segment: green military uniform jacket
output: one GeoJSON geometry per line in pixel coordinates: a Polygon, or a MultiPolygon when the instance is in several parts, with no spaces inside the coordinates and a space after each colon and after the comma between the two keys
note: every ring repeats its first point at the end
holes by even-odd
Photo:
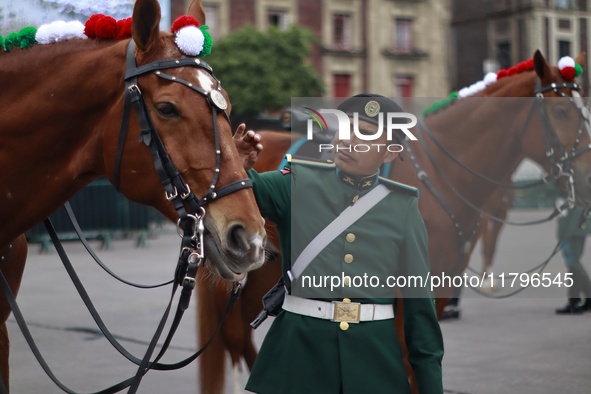
{"type": "MultiPolygon", "coordinates": [[[[368,179],[349,185],[333,164],[325,164],[292,160],[283,171],[275,171],[259,174],[251,170],[249,176],[253,182],[254,192],[262,215],[277,224],[283,257],[284,276],[294,260],[308,243],[349,205],[380,183],[386,184],[391,190],[390,194],[338,236],[315,258],[301,276],[332,264],[336,271],[354,275],[370,271],[378,274],[419,275],[426,278],[429,267],[426,230],[418,210],[418,190],[380,178],[368,179]]],[[[409,386],[402,359],[402,354],[393,319],[350,324],[348,330],[342,330],[337,322],[282,311],[275,319],[266,337],[245,389],[258,393],[319,393],[323,394],[354,393],[409,393],[409,386]]],[[[432,296],[427,289],[420,289],[421,298],[404,297],[405,336],[409,352],[409,359],[414,369],[421,393],[443,393],[441,366],[443,342],[432,296]]],[[[391,298],[374,297],[373,288],[362,294],[359,289],[342,288],[335,291],[332,299],[339,300],[349,296],[354,302],[395,304],[395,289],[388,289],[391,298]]]]}

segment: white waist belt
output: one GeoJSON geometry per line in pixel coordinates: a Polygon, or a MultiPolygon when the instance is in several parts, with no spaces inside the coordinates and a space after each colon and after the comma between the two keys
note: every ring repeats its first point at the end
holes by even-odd
{"type": "Polygon", "coordinates": [[[323,319],[339,322],[345,321],[349,323],[355,323],[361,321],[372,321],[390,319],[394,318],[393,304],[362,304],[354,302],[341,302],[337,301],[329,302],[301,298],[286,294],[282,308],[287,311],[298,314],[323,319]]]}

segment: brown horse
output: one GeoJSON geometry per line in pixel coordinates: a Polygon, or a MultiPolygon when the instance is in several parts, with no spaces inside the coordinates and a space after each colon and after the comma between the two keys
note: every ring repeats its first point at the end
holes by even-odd
{"type": "Polygon", "coordinates": [[[480,223],[480,230],[481,250],[483,262],[482,265],[482,272],[488,272],[492,266],[498,238],[503,226],[503,222],[506,218],[509,210],[512,206],[515,196],[514,189],[498,188],[491,196],[483,208],[483,211],[491,215],[495,219],[492,219],[486,215],[482,215],[480,223]]]}
{"type": "MultiPolygon", "coordinates": [[[[232,137],[232,129],[225,110],[230,110],[226,94],[206,63],[194,57],[184,55],[177,45],[173,34],[159,31],[160,7],[157,0],[137,0],[133,13],[131,31],[135,49],[128,40],[88,40],[76,39],[45,45],[39,45],[0,54],[0,108],[0,163],[2,167],[0,174],[0,267],[15,295],[21,280],[26,252],[25,231],[47,217],[92,180],[106,175],[128,199],[154,207],[176,224],[178,219],[185,230],[202,217],[205,226],[203,247],[208,268],[226,279],[240,280],[248,270],[260,267],[264,261],[265,229],[232,137]],[[134,94],[129,111],[124,111],[127,94],[134,94]],[[120,131],[126,128],[128,135],[120,137],[120,131]]],[[[8,385],[8,340],[5,323],[10,311],[2,295],[0,302],[0,369],[2,380],[8,385]]],[[[188,13],[202,24],[206,22],[200,0],[191,3],[188,13]]]]}
{"type": "MultiPolygon", "coordinates": [[[[541,165],[547,172],[567,176],[570,185],[574,186],[574,197],[578,205],[591,206],[591,154],[588,146],[591,141],[583,122],[582,111],[569,96],[579,87],[564,80],[557,67],[550,67],[538,50],[534,57],[534,70],[500,79],[472,97],[465,98],[428,117],[412,131],[420,141],[407,143],[402,160],[395,163],[389,178],[416,187],[420,190],[419,207],[428,231],[432,275],[460,275],[465,268],[477,238],[480,213],[473,208],[481,209],[498,187],[491,179],[500,182],[509,178],[523,158],[528,157],[541,165]],[[555,98],[568,96],[560,100],[555,98]]],[[[202,384],[201,392],[210,394],[218,392],[223,385],[223,362],[225,355],[223,344],[229,351],[235,364],[244,356],[249,367],[254,363],[254,354],[249,323],[259,311],[256,302],[276,281],[280,273],[279,264],[267,264],[249,278],[243,294],[243,309],[237,307],[231,319],[226,322],[222,336],[213,347],[207,350],[200,362],[202,384]]],[[[264,149],[257,167],[259,171],[276,169],[291,142],[291,137],[280,133],[261,133],[264,149]]],[[[212,331],[211,322],[215,322],[224,301],[200,296],[199,329],[201,343],[212,331]]],[[[437,312],[441,314],[452,288],[437,288],[437,312]]],[[[397,332],[401,335],[402,319],[396,317],[397,332]]],[[[579,64],[584,64],[584,53],[576,59],[579,64]]],[[[203,293],[212,291],[202,287],[199,291],[203,293]]]]}

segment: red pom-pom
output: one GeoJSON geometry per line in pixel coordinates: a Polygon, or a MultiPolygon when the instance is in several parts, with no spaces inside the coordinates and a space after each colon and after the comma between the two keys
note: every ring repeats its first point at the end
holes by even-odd
{"type": "Polygon", "coordinates": [[[501,79],[508,76],[508,73],[506,69],[501,69],[497,74],[497,80],[501,79]]]}
{"type": "Polygon", "coordinates": [[[186,26],[190,26],[192,25],[197,27],[201,27],[197,19],[192,16],[185,15],[178,17],[174,22],[170,32],[175,33],[182,28],[186,26]]]}
{"type": "Polygon", "coordinates": [[[522,73],[526,71],[527,70],[527,66],[526,62],[521,62],[516,66],[517,72],[518,73],[522,73]]]}
{"type": "Polygon", "coordinates": [[[110,39],[115,39],[117,35],[117,24],[116,20],[112,17],[108,16],[104,16],[96,21],[95,32],[97,38],[110,39]]]}
{"type": "Polygon", "coordinates": [[[89,18],[85,24],[84,34],[88,37],[91,38],[96,38],[96,32],[95,30],[97,21],[106,16],[103,14],[94,14],[89,17],[89,18]]]}
{"type": "Polygon", "coordinates": [[[117,32],[116,39],[120,40],[130,38],[132,33],[132,19],[130,16],[129,18],[123,19],[117,21],[117,32]]]}
{"type": "Polygon", "coordinates": [[[509,76],[513,76],[517,74],[517,67],[515,66],[510,67],[507,71],[508,75],[509,76]]]}
{"type": "Polygon", "coordinates": [[[575,78],[576,74],[576,69],[573,67],[566,67],[562,69],[561,68],[560,72],[564,79],[569,81],[575,78]]]}
{"type": "Polygon", "coordinates": [[[526,61],[527,70],[530,71],[528,70],[533,70],[534,68],[534,62],[533,58],[531,58],[526,61]]]}

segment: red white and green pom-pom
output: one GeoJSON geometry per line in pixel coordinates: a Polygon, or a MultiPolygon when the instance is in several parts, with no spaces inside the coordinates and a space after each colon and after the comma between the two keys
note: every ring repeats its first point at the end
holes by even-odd
{"type": "Polygon", "coordinates": [[[211,52],[212,40],[206,25],[201,26],[197,19],[191,16],[184,15],[176,19],[172,26],[171,30],[175,35],[175,42],[183,54],[190,56],[205,56],[211,52]]]}
{"type": "Polygon", "coordinates": [[[565,80],[570,81],[577,77],[581,75],[583,71],[582,65],[577,64],[573,58],[568,56],[565,56],[560,59],[558,63],[558,67],[562,76],[565,80]]]}

